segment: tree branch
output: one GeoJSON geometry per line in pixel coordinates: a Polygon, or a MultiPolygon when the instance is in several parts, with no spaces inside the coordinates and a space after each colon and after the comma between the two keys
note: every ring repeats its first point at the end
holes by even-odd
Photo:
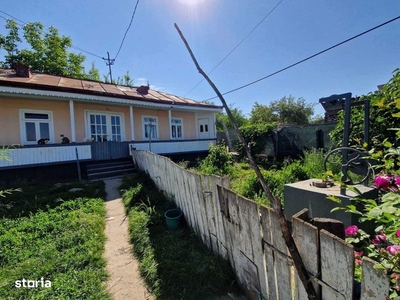
{"type": "Polygon", "coordinates": [[[309,274],[306,269],[290,231],[285,218],[280,200],[273,196],[269,188],[264,179],[258,166],[255,162],[251,154],[251,152],[243,137],[229,108],[224,98],[215,85],[200,67],[188,43],[176,23],[174,25],[185,45],[199,73],[204,77],[220,99],[228,115],[237,134],[241,144],[245,150],[251,166],[255,172],[260,183],[264,191],[278,216],[283,236],[286,244],[289,250],[298,273],[308,295],[308,300],[315,300],[319,298],[310,279],[309,274]]]}

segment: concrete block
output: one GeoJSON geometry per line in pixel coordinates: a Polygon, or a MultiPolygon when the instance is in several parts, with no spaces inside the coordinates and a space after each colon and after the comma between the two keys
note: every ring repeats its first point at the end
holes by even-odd
{"type": "Polygon", "coordinates": [[[327,196],[333,195],[341,199],[343,205],[356,204],[350,200],[355,197],[373,199],[378,196],[377,190],[374,188],[358,185],[354,186],[362,193],[360,196],[348,189],[341,192],[340,185],[336,184],[334,186],[326,188],[320,188],[312,185],[312,181],[322,181],[319,179],[311,179],[290,184],[286,184],[284,188],[284,212],[287,220],[291,221],[292,216],[305,208],[309,209],[310,218],[314,218],[318,217],[335,219],[344,223],[345,228],[354,224],[359,225],[358,219],[358,215],[353,214],[342,211],[330,212],[332,209],[338,206],[338,204],[332,201],[327,199],[327,196]]]}

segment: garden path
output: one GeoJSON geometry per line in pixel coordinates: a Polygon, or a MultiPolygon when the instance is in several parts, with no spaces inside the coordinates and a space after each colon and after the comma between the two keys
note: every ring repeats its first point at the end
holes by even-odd
{"type": "Polygon", "coordinates": [[[153,298],[145,286],[145,284],[140,276],[138,268],[138,262],[132,254],[132,248],[129,242],[128,227],[128,220],[125,214],[124,206],[118,189],[121,183],[121,178],[104,179],[107,194],[106,203],[106,208],[107,212],[105,233],[107,238],[105,245],[105,252],[104,256],[107,262],[106,269],[110,276],[107,282],[107,289],[114,300],[151,300],[153,298]]]}

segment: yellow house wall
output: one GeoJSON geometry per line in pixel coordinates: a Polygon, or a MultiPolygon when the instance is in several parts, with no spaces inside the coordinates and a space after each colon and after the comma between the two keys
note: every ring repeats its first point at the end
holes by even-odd
{"type": "MultiPolygon", "coordinates": [[[[54,137],[53,138],[55,143],[60,143],[61,139],[60,135],[64,135],[72,141],[69,107],[69,101],[55,101],[29,100],[13,98],[0,98],[0,146],[4,145],[21,144],[21,135],[19,109],[45,110],[53,112],[54,137]]],[[[117,113],[123,113],[123,123],[124,133],[123,140],[131,141],[130,118],[130,114],[129,107],[84,103],[74,101],[76,142],[82,142],[86,136],[85,127],[85,115],[86,111],[117,113]]],[[[137,142],[143,140],[142,127],[142,116],[154,116],[158,117],[159,140],[170,140],[170,129],[167,110],[146,109],[133,107],[134,123],[134,138],[137,142]]],[[[172,111],[170,116],[183,119],[183,127],[184,139],[196,139],[196,122],[195,113],[190,112],[172,111]]]]}
{"type": "Polygon", "coordinates": [[[20,118],[19,111],[21,109],[53,111],[54,127],[54,137],[52,137],[56,143],[60,143],[61,139],[60,134],[64,134],[66,136],[71,136],[69,112],[69,106],[68,102],[55,102],[32,100],[6,99],[2,98],[0,101],[0,145],[7,145],[20,144],[22,143],[21,138],[20,118]]]}

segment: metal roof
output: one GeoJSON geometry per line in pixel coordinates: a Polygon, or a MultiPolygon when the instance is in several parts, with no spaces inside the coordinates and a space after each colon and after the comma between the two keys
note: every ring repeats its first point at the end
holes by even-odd
{"type": "Polygon", "coordinates": [[[102,96],[104,97],[125,100],[131,100],[136,103],[139,102],[157,104],[164,105],[166,104],[171,105],[186,106],[196,108],[215,110],[221,110],[223,106],[212,105],[173,95],[149,89],[147,94],[137,92],[139,87],[133,87],[107,83],[98,82],[85,79],[78,79],[39,73],[30,73],[30,77],[21,77],[17,76],[15,71],[11,69],[0,69],[0,86],[38,90],[45,91],[63,92],[75,94],[86,95],[93,99],[93,96],[102,96]]]}

